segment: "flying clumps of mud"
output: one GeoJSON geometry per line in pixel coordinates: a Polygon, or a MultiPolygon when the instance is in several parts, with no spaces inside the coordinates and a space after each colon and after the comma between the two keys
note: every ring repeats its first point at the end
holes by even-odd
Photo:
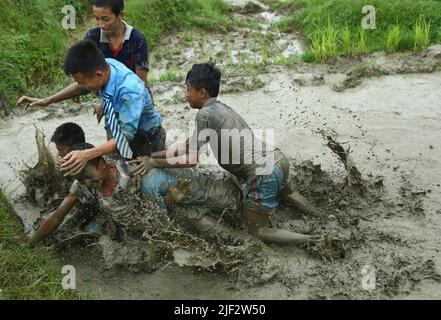
{"type": "Polygon", "coordinates": [[[34,204],[41,208],[44,208],[56,202],[61,202],[61,197],[67,194],[68,187],[62,174],[57,170],[55,161],[52,155],[49,151],[45,143],[45,136],[43,132],[36,128],[35,136],[38,152],[38,163],[33,167],[28,167],[20,172],[20,178],[26,188],[26,197],[34,204]]]}
{"type": "MultiPolygon", "coordinates": [[[[399,293],[411,283],[419,282],[419,278],[441,279],[435,269],[433,260],[419,258],[399,234],[392,235],[376,229],[369,224],[376,219],[398,213],[402,210],[402,202],[394,202],[384,196],[382,177],[364,179],[351,157],[349,148],[345,150],[335,138],[327,137],[328,148],[341,160],[348,176],[340,182],[335,182],[327,172],[310,161],[297,163],[291,158],[292,188],[305,196],[324,214],[318,217],[303,216],[293,208],[281,206],[272,218],[272,225],[293,231],[317,236],[320,240],[300,248],[308,258],[319,262],[309,269],[285,259],[274,248],[249,235],[243,227],[239,227],[231,235],[210,240],[186,227],[185,221],[181,221],[178,209],[166,214],[154,199],[131,197],[131,209],[121,217],[113,217],[103,212],[90,215],[86,222],[77,217],[88,214],[83,207],[77,207],[72,215],[46,243],[64,255],[82,255],[89,250],[103,272],[122,269],[131,272],[155,272],[171,263],[194,272],[214,272],[226,278],[233,288],[253,287],[275,282],[283,283],[289,290],[293,290],[301,284],[308,283],[308,273],[323,285],[314,287],[312,295],[321,298],[365,296],[365,292],[358,288],[358,278],[348,278],[344,275],[358,273],[357,268],[362,268],[366,256],[374,256],[382,285],[377,295],[393,295],[399,293]],[[101,224],[102,234],[86,232],[84,226],[89,222],[101,224]],[[393,283],[389,278],[392,270],[401,276],[393,283]],[[371,241],[376,239],[383,244],[373,250],[371,241]],[[345,271],[335,275],[335,267],[345,271]],[[339,282],[329,281],[334,276],[339,282]]],[[[66,182],[57,171],[55,162],[44,142],[44,134],[37,129],[36,140],[40,159],[35,167],[23,170],[22,179],[26,187],[28,199],[42,207],[47,207],[66,192],[66,182]]]]}

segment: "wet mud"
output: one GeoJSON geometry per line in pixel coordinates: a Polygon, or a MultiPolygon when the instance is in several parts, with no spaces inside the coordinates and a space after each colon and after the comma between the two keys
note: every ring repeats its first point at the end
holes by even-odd
{"type": "Polygon", "coordinates": [[[0,92],[0,119],[2,119],[8,116],[10,112],[9,111],[7,107],[6,99],[4,95],[0,92]]]}
{"type": "MultiPolygon", "coordinates": [[[[304,195],[324,214],[320,217],[307,217],[291,208],[283,207],[272,218],[272,225],[296,232],[319,236],[320,240],[301,247],[305,258],[314,261],[316,265],[299,270],[296,264],[282,263],[285,257],[277,251],[288,249],[265,245],[245,232],[243,228],[234,231],[227,237],[218,237],[215,241],[209,240],[185,228],[185,223],[172,217],[163,224],[157,221],[162,209],[152,200],[131,197],[131,213],[127,214],[129,221],[117,221],[104,213],[92,219],[104,226],[122,222],[130,231],[121,238],[117,231],[118,227],[104,228],[104,236],[82,231],[77,217],[73,223],[68,220],[47,243],[65,257],[82,256],[81,250],[90,251],[102,274],[111,272],[150,273],[160,270],[171,263],[190,272],[201,274],[213,273],[229,282],[229,289],[240,290],[277,282],[285,286],[289,295],[294,294],[299,286],[306,285],[312,276],[320,288],[309,292],[309,298],[351,298],[364,297],[367,293],[359,287],[359,277],[347,280],[347,274],[355,275],[357,269],[362,270],[366,262],[366,255],[374,255],[377,280],[381,285],[371,297],[391,297],[408,292],[423,280],[441,281],[441,274],[436,270],[434,258],[423,259],[412,250],[411,243],[399,235],[380,231],[368,224],[373,220],[400,213],[404,207],[407,214],[414,215],[425,214],[420,204],[426,191],[418,190],[408,182],[401,187],[402,202],[385,198],[382,177],[363,178],[348,153],[334,138],[327,136],[328,148],[337,155],[346,169],[347,177],[337,184],[320,166],[308,161],[298,164],[291,158],[292,188],[304,195]]],[[[26,170],[27,181],[35,188],[37,180],[43,188],[52,180],[41,181],[40,173],[45,171],[48,178],[55,169],[52,157],[45,145],[43,133],[37,130],[36,139],[39,154],[37,166],[26,170]]],[[[73,215],[88,214],[77,212],[73,215]]]]}
{"type": "Polygon", "coordinates": [[[26,187],[26,195],[25,195],[30,202],[42,208],[55,207],[62,202],[59,200],[66,195],[67,195],[68,187],[64,180],[63,176],[56,168],[56,164],[53,156],[47,148],[44,133],[40,130],[36,128],[35,138],[35,142],[38,152],[38,162],[34,167],[25,169],[20,172],[20,177],[24,186],[26,187]]]}
{"type": "MultiPolygon", "coordinates": [[[[153,203],[134,200],[134,210],[144,212],[142,223],[135,221],[137,232],[122,235],[104,213],[78,218],[82,209],[78,208],[47,244],[59,253],[62,263],[76,266],[79,290],[110,299],[373,299],[441,298],[440,228],[441,224],[441,190],[438,173],[441,168],[441,114],[439,110],[441,75],[437,70],[441,53],[437,45],[419,54],[407,53],[387,55],[380,53],[355,59],[341,59],[325,65],[298,64],[289,68],[270,63],[252,73],[239,68],[250,57],[257,62],[255,55],[247,53],[245,61],[234,60],[235,52],[226,48],[221,99],[239,112],[252,128],[275,130],[276,144],[290,158],[292,187],[313,203],[324,214],[319,217],[305,216],[290,207],[280,206],[270,224],[289,230],[317,236],[321,241],[299,247],[267,245],[238,228],[229,236],[211,241],[187,228],[184,222],[172,218],[164,226],[153,219],[158,211],[153,203]],[[101,237],[87,232],[85,226],[92,221],[107,222],[106,234],[101,237]],[[375,288],[364,287],[366,275],[373,275],[375,288]]],[[[66,117],[84,127],[88,141],[95,144],[105,141],[105,132],[92,115],[91,103],[79,106],[57,105],[49,109],[11,117],[0,123],[0,144],[12,153],[2,155],[0,169],[2,186],[30,234],[39,220],[50,212],[46,205],[53,200],[48,186],[58,181],[57,175],[41,175],[54,164],[47,153],[55,153],[52,145],[36,144],[34,123],[48,136],[66,117]],[[26,179],[18,179],[23,169],[26,179]]],[[[182,78],[178,81],[159,81],[152,85],[159,111],[164,117],[164,125],[168,132],[168,144],[185,138],[193,124],[195,113],[184,102],[182,78]]],[[[163,47],[179,49],[168,57],[158,52],[156,63],[158,75],[170,69],[187,70],[196,59],[205,60],[216,50],[172,36],[163,47]],[[184,45],[195,50],[189,53],[180,49],[184,45]]],[[[275,13],[259,5],[234,10],[233,14],[262,19],[263,30],[268,30],[275,13]]],[[[232,41],[245,32],[241,29],[229,32],[231,39],[222,34],[206,36],[221,48],[226,41],[243,52],[248,48],[232,41]]],[[[201,170],[220,170],[209,152],[202,157],[201,170]]],[[[271,57],[280,56],[285,49],[280,47],[271,57]]],[[[242,39],[244,45],[250,40],[242,39]]]]}

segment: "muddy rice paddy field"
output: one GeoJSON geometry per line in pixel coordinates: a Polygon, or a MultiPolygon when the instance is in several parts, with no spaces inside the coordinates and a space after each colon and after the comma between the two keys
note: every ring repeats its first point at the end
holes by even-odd
{"type": "MultiPolygon", "coordinates": [[[[212,244],[199,239],[167,247],[164,259],[154,260],[148,251],[159,239],[146,239],[143,251],[131,244],[117,244],[105,237],[93,242],[87,241],[58,248],[60,261],[76,266],[79,290],[106,299],[342,299],[408,299],[441,298],[441,143],[441,72],[437,71],[441,56],[441,46],[434,46],[419,54],[403,53],[388,55],[378,53],[355,59],[342,59],[323,65],[299,63],[290,67],[271,63],[250,70],[249,65],[259,63],[262,45],[270,48],[270,57],[289,57],[303,52],[303,42],[298,34],[273,33],[269,27],[280,15],[261,5],[257,10],[235,9],[234,15],[257,19],[261,23],[258,31],[240,27],[226,34],[208,34],[197,38],[188,34],[168,37],[150,62],[158,76],[169,70],[187,71],[195,61],[216,60],[224,72],[220,99],[234,108],[254,129],[274,129],[275,145],[290,157],[293,186],[312,201],[324,214],[322,218],[305,217],[290,208],[281,207],[271,223],[293,231],[319,235],[329,232],[329,214],[337,218],[339,242],[331,248],[313,245],[303,247],[266,245],[237,231],[245,240],[238,243],[224,240],[212,244]],[[332,148],[337,141],[362,175],[360,185],[350,185],[344,163],[332,148]],[[364,286],[366,271],[375,277],[375,288],[370,290],[364,286]],[[198,257],[198,247],[204,254],[198,257]]],[[[27,233],[32,232],[36,221],[47,213],[24,197],[25,189],[19,174],[26,166],[35,166],[38,160],[35,126],[46,134],[46,141],[56,127],[66,121],[76,122],[84,128],[89,143],[105,142],[105,131],[92,114],[92,102],[73,105],[56,105],[33,112],[15,111],[15,115],[0,121],[0,144],[3,150],[0,163],[0,184],[24,223],[27,233]]],[[[168,135],[167,144],[184,139],[192,129],[195,113],[185,104],[183,80],[178,78],[154,82],[152,89],[168,135]]],[[[199,167],[220,170],[211,155],[207,153],[199,167]]]]}

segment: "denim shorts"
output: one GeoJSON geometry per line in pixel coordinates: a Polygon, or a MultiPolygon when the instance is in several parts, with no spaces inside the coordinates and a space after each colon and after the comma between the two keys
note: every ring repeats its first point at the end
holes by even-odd
{"type": "Polygon", "coordinates": [[[245,206],[247,209],[261,213],[271,214],[279,204],[279,199],[284,181],[284,172],[282,168],[279,164],[275,164],[272,174],[264,176],[258,176],[249,183],[245,185],[243,192],[245,196],[245,206]]]}

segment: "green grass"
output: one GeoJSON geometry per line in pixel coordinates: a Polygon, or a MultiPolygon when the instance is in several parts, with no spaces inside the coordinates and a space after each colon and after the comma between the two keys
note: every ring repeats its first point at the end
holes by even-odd
{"type": "Polygon", "coordinates": [[[385,51],[390,52],[411,50],[418,51],[426,48],[432,43],[441,42],[441,1],[426,0],[295,0],[284,0],[276,2],[270,1],[271,7],[283,10],[288,16],[275,26],[282,31],[289,31],[300,28],[310,45],[310,53],[309,57],[314,56],[314,61],[323,62],[336,56],[348,56],[378,51],[385,51]],[[366,5],[373,5],[376,9],[376,30],[361,30],[361,22],[364,16],[361,9],[366,5]]]}
{"type": "Polygon", "coordinates": [[[325,62],[330,59],[337,57],[338,52],[337,51],[337,44],[338,32],[328,17],[328,24],[326,28],[322,31],[317,31],[313,36],[311,50],[315,58],[315,61],[321,62],[325,62]]]}
{"type": "MultiPolygon", "coordinates": [[[[0,27],[3,32],[0,33],[0,73],[2,77],[0,84],[0,97],[5,96],[7,105],[12,106],[21,94],[43,96],[54,92],[72,81],[63,74],[62,66],[64,57],[72,41],[83,38],[81,33],[85,31],[84,22],[91,18],[91,9],[90,0],[2,0],[0,4],[0,27]],[[60,24],[64,16],[61,10],[66,4],[72,4],[76,9],[78,17],[76,31],[65,31],[60,24]]],[[[236,22],[230,20],[226,14],[228,7],[222,0],[131,0],[126,2],[126,20],[144,33],[149,41],[150,51],[158,45],[159,39],[172,32],[179,32],[189,29],[215,31],[228,31],[236,22]]]]}
{"type": "Polygon", "coordinates": [[[358,54],[363,54],[367,52],[368,51],[367,42],[366,32],[364,29],[360,28],[359,27],[357,34],[357,40],[355,43],[355,52],[358,54]]]}
{"type": "Polygon", "coordinates": [[[159,76],[159,81],[162,82],[168,81],[175,82],[179,82],[184,80],[184,75],[178,71],[174,70],[169,70],[159,76]]]}
{"type": "Polygon", "coordinates": [[[211,31],[228,31],[228,27],[234,24],[226,15],[228,5],[224,2],[220,0],[130,0],[126,6],[126,15],[127,21],[143,32],[146,36],[151,46],[153,47],[158,44],[159,39],[166,34],[176,31],[181,31],[186,29],[195,28],[211,31]]]}
{"type": "Polygon", "coordinates": [[[255,30],[259,30],[261,25],[261,23],[258,19],[252,18],[248,18],[246,19],[236,19],[232,20],[233,25],[234,25],[241,28],[249,28],[255,30]]]}
{"type": "Polygon", "coordinates": [[[353,53],[352,36],[353,36],[351,31],[347,25],[343,28],[341,36],[343,54],[346,56],[351,56],[353,53]]]}
{"type": "Polygon", "coordinates": [[[61,270],[62,266],[58,263],[52,253],[44,248],[31,249],[27,246],[22,227],[19,221],[16,217],[2,192],[0,190],[0,300],[24,300],[22,299],[54,300],[79,299],[87,297],[78,295],[76,292],[69,290],[64,290],[61,285],[62,277],[61,270]]]}
{"type": "Polygon", "coordinates": [[[287,57],[283,56],[279,56],[273,59],[273,63],[276,65],[280,65],[290,67],[297,65],[301,58],[298,56],[291,56],[287,57]]]}
{"type": "Polygon", "coordinates": [[[431,27],[430,23],[427,23],[425,19],[420,19],[415,23],[414,30],[415,38],[414,47],[414,51],[418,51],[421,50],[429,45],[430,41],[430,33],[431,27]]]}
{"type": "Polygon", "coordinates": [[[307,63],[311,63],[315,62],[315,56],[313,52],[309,51],[302,53],[300,60],[307,63]]]}
{"type": "Polygon", "coordinates": [[[20,94],[25,93],[31,85],[36,86],[57,82],[62,76],[62,62],[67,46],[68,32],[62,28],[61,23],[63,16],[61,9],[67,4],[73,4],[78,10],[79,24],[86,17],[82,12],[89,0],[2,0],[0,4],[0,27],[3,31],[0,35],[0,73],[2,77],[0,84],[0,92],[5,95],[7,102],[13,103],[20,94]]]}
{"type": "Polygon", "coordinates": [[[386,52],[391,53],[392,53],[396,52],[399,46],[401,38],[401,32],[400,27],[399,25],[395,25],[390,28],[387,35],[386,52]]]}
{"type": "Polygon", "coordinates": [[[313,35],[311,46],[311,52],[314,57],[314,61],[321,62],[323,61],[322,52],[322,38],[319,32],[318,32],[313,35]]]}

